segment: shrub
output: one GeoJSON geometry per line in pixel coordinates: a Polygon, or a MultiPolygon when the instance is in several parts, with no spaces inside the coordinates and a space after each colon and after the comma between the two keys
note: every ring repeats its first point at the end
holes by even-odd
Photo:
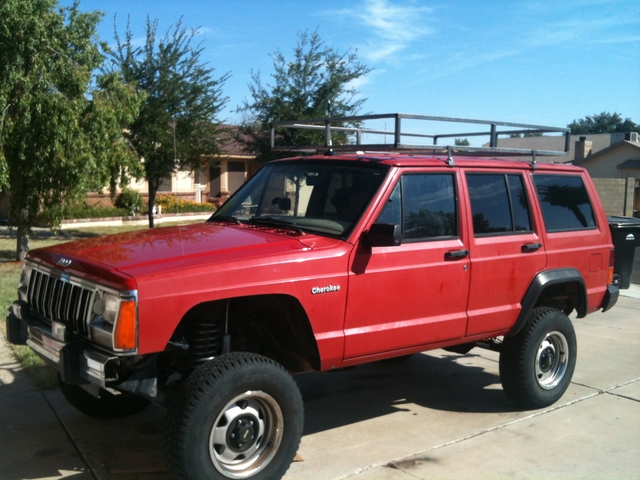
{"type": "Polygon", "coordinates": [[[128,214],[127,210],[110,206],[106,206],[98,204],[94,205],[88,204],[85,202],[80,202],[67,207],[64,212],[63,218],[67,219],[86,218],[99,218],[124,216],[128,214]]]}
{"type": "Polygon", "coordinates": [[[156,205],[162,206],[162,213],[174,213],[197,212],[210,212],[215,211],[215,207],[213,205],[206,203],[198,203],[191,201],[182,200],[170,195],[161,195],[156,198],[156,205]]]}
{"type": "Polygon", "coordinates": [[[144,201],[140,193],[126,188],[121,191],[115,202],[116,207],[127,211],[126,215],[137,215],[142,213],[145,206],[144,201]]]}

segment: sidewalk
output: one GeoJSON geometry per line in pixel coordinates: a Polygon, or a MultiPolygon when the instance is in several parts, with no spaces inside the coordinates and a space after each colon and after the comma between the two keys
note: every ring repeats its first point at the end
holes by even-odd
{"type": "Polygon", "coordinates": [[[0,457],[0,479],[4,480],[60,478],[73,476],[75,480],[94,478],[87,467],[45,395],[37,391],[29,377],[22,371],[20,366],[13,358],[4,338],[4,324],[0,330],[0,443],[2,450],[0,457]]]}
{"type": "MultiPolygon", "coordinates": [[[[332,373],[302,375],[297,378],[305,403],[305,433],[298,453],[303,460],[292,465],[284,480],[370,480],[551,478],[640,479],[640,285],[631,285],[611,311],[574,320],[578,338],[578,363],[571,386],[562,399],[550,408],[536,411],[521,411],[505,397],[498,380],[498,353],[477,349],[463,356],[439,350],[414,356],[404,363],[375,363],[332,373]]],[[[154,405],[138,415],[110,421],[91,420],[73,409],[57,390],[40,394],[12,359],[0,337],[0,442],[4,446],[0,462],[0,480],[62,478],[110,480],[168,480],[161,456],[160,442],[164,411],[154,405]]]]}

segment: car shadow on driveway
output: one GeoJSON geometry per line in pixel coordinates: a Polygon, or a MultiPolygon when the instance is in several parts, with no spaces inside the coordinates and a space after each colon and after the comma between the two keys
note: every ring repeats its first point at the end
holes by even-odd
{"type": "Polygon", "coordinates": [[[426,408],[454,412],[477,413],[503,413],[521,411],[519,407],[506,397],[500,385],[497,362],[472,353],[463,356],[445,353],[437,356],[416,354],[404,361],[381,361],[326,373],[308,373],[296,377],[305,404],[305,435],[320,432],[390,414],[399,411],[408,411],[407,404],[413,404],[426,408]]]}

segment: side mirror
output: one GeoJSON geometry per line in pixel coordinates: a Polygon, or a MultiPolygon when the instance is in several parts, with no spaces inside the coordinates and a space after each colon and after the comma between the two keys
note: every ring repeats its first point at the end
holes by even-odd
{"type": "Polygon", "coordinates": [[[382,247],[397,246],[401,245],[401,229],[400,225],[387,223],[374,223],[370,228],[367,237],[370,247],[382,247]]]}

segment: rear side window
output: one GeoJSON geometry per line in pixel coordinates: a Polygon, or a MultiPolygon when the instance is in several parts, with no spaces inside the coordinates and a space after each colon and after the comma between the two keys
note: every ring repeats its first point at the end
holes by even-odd
{"type": "Polygon", "coordinates": [[[456,196],[454,176],[450,174],[405,174],[396,186],[377,222],[402,224],[403,240],[418,241],[444,237],[457,237],[457,224],[456,196]]]}
{"type": "Polygon", "coordinates": [[[467,181],[472,211],[474,235],[478,236],[526,232],[531,232],[531,223],[529,211],[529,204],[521,175],[509,174],[475,174],[469,173],[467,177],[467,181]]]}
{"type": "Polygon", "coordinates": [[[586,188],[580,176],[556,175],[548,175],[536,174],[533,178],[541,206],[545,224],[547,231],[566,231],[596,228],[594,213],[586,188]]]}

